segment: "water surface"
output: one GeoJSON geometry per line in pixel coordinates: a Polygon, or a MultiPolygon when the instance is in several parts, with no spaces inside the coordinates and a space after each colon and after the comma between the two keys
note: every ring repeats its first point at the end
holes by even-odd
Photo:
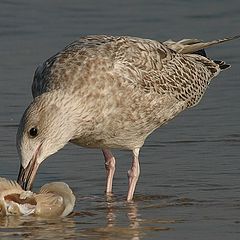
{"type": "MultiPolygon", "coordinates": [[[[117,169],[114,181],[114,196],[108,198],[104,196],[105,174],[103,159],[99,150],[84,149],[70,144],[42,164],[35,183],[35,191],[46,182],[63,180],[72,187],[77,197],[75,212],[67,218],[55,220],[37,219],[30,217],[15,218],[11,217],[0,219],[0,239],[179,239],[240,239],[240,189],[239,185],[240,167],[239,157],[240,137],[239,125],[240,113],[240,81],[239,76],[240,54],[240,40],[209,49],[208,54],[216,59],[222,59],[231,64],[232,68],[224,72],[213,82],[199,105],[192,109],[183,113],[170,123],[153,133],[148,139],[141,152],[141,176],[138,184],[134,203],[128,204],[124,201],[127,190],[127,171],[130,166],[131,154],[124,151],[115,151],[117,162],[117,169]]],[[[78,0],[29,1],[5,0],[0,2],[0,161],[0,176],[16,180],[19,164],[15,144],[15,135],[21,115],[31,100],[30,90],[33,73],[38,64],[80,36],[88,34],[100,34],[129,35],[162,40],[170,39],[195,38],[209,40],[239,33],[239,19],[240,1],[215,1],[159,1],[155,0],[143,1],[96,1],[78,0]]]]}

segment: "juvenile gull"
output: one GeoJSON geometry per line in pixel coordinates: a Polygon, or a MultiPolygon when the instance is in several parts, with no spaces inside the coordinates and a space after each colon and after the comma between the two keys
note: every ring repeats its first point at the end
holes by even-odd
{"type": "Polygon", "coordinates": [[[17,135],[17,147],[21,161],[18,181],[24,189],[31,189],[38,167],[43,160],[60,149],[69,142],[85,147],[102,149],[105,160],[105,165],[107,176],[106,193],[112,193],[112,182],[115,170],[115,159],[111,152],[111,148],[127,149],[133,151],[132,165],[128,173],[129,182],[127,200],[131,201],[140,172],[139,159],[139,151],[148,135],[186,109],[196,105],[200,101],[210,82],[222,70],[231,66],[221,61],[213,61],[207,57],[204,48],[237,38],[238,36],[204,43],[196,39],[186,39],[176,42],[169,40],[163,43],[152,40],[126,36],[118,37],[100,35],[83,37],[67,46],[61,51],[47,60],[36,70],[32,86],[32,93],[34,99],[24,113],[20,123],[17,135]]]}

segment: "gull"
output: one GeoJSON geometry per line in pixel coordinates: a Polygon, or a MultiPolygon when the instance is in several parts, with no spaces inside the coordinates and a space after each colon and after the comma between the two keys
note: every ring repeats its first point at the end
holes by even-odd
{"type": "Polygon", "coordinates": [[[185,39],[176,42],[172,40],[161,42],[153,40],[127,36],[90,35],[83,37],[67,46],[61,51],[48,59],[36,69],[32,85],[33,100],[25,111],[19,125],[17,136],[17,147],[21,163],[18,178],[19,183],[25,190],[30,190],[39,166],[47,157],[55,153],[69,142],[85,147],[101,149],[104,155],[106,172],[106,193],[111,195],[113,178],[115,170],[115,159],[110,149],[124,149],[131,150],[133,154],[131,167],[128,173],[128,186],[127,201],[132,201],[135,189],[140,173],[139,152],[145,140],[153,131],[169,121],[181,112],[198,104],[205,92],[212,79],[223,70],[231,66],[222,61],[214,61],[206,56],[205,48],[238,38],[238,36],[206,42],[195,39],[185,39]]]}
{"type": "Polygon", "coordinates": [[[52,218],[60,216],[64,217],[70,214],[74,208],[75,202],[75,197],[72,191],[66,183],[62,182],[53,182],[43,185],[38,193],[34,193],[30,191],[24,191],[21,187],[16,181],[8,180],[4,178],[0,178],[0,216],[2,217],[12,215],[23,215],[25,216],[32,215],[44,218],[52,218]]]}

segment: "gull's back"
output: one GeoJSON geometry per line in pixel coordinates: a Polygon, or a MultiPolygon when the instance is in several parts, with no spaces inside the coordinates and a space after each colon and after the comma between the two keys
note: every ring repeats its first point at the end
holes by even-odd
{"type": "Polygon", "coordinates": [[[203,47],[221,42],[199,44],[201,41],[169,42],[162,43],[152,40],[130,37],[94,36],[88,36],[79,39],[46,61],[36,70],[32,86],[32,92],[34,98],[46,92],[53,92],[58,91],[69,96],[69,100],[87,110],[92,120],[85,127],[87,132],[72,141],[78,144],[91,147],[116,147],[132,149],[141,147],[146,137],[154,130],[177,115],[181,111],[198,103],[205,92],[212,78],[216,76],[226,65],[222,62],[214,62],[206,57],[195,53],[203,47]]]}

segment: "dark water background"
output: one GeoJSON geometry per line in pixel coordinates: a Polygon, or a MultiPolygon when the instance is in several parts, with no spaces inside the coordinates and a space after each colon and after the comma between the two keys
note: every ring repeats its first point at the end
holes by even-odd
{"type": "MultiPolygon", "coordinates": [[[[114,198],[108,199],[104,196],[105,174],[103,159],[99,150],[84,149],[70,144],[42,164],[35,183],[35,191],[46,182],[63,180],[73,188],[77,198],[75,212],[81,212],[69,218],[54,220],[37,220],[33,218],[12,218],[0,219],[0,239],[166,239],[229,239],[234,240],[240,239],[240,163],[239,158],[240,148],[240,40],[209,49],[208,54],[216,59],[222,59],[231,64],[232,68],[224,72],[213,82],[199,105],[192,109],[183,113],[169,124],[163,127],[150,136],[141,152],[141,176],[138,184],[134,203],[128,204],[124,201],[127,190],[127,170],[130,166],[131,154],[123,151],[116,151],[117,169],[114,184],[114,198]]],[[[108,1],[68,0],[36,1],[0,0],[0,176],[16,180],[19,164],[15,144],[15,136],[18,123],[25,108],[31,100],[30,88],[33,74],[37,65],[81,35],[96,34],[129,35],[162,40],[170,39],[195,38],[210,40],[240,33],[240,0],[165,1],[157,0],[108,1]]]]}

